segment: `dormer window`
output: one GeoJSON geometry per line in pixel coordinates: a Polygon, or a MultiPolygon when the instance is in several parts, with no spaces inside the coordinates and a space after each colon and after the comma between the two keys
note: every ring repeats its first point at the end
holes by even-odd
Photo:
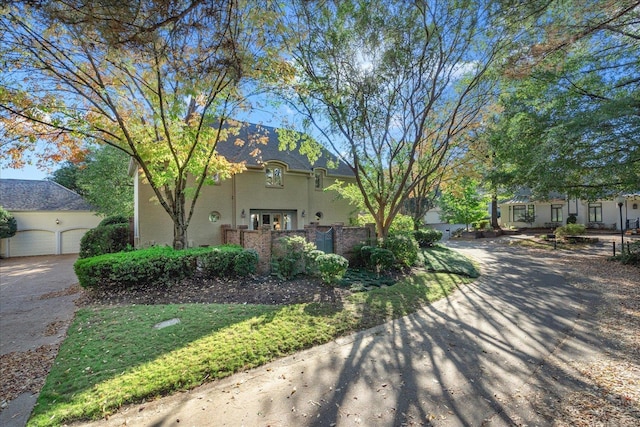
{"type": "Polygon", "coordinates": [[[266,186],[271,187],[283,187],[283,168],[279,166],[275,165],[267,165],[265,172],[266,186]]]}
{"type": "Polygon", "coordinates": [[[314,173],[315,185],[314,185],[316,190],[322,190],[323,188],[323,179],[322,172],[318,170],[317,169],[314,173]]]}

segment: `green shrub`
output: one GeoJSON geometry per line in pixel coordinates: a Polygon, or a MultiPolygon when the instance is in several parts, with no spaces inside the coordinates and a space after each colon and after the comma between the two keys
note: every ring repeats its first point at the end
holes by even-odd
{"type": "Polygon", "coordinates": [[[119,224],[115,223],[97,227],[86,232],[82,238],[80,244],[79,258],[86,258],[100,255],[125,251],[130,248],[129,241],[129,224],[119,224]]]}
{"type": "Polygon", "coordinates": [[[237,253],[233,259],[233,271],[236,275],[241,276],[247,276],[255,273],[257,269],[259,258],[258,253],[254,250],[251,249],[247,250],[243,250],[239,253],[237,253]]]}
{"type": "Polygon", "coordinates": [[[584,234],[586,229],[585,225],[581,224],[567,224],[567,225],[559,227],[555,230],[556,237],[573,236],[584,234]]]}
{"type": "Polygon", "coordinates": [[[363,244],[356,247],[356,266],[363,267],[368,270],[374,271],[379,274],[391,270],[396,263],[396,258],[391,250],[376,246],[374,241],[372,245],[363,244]]]}
{"type": "Polygon", "coordinates": [[[623,264],[639,266],[640,268],[640,241],[633,242],[635,243],[630,244],[625,248],[621,254],[614,258],[618,260],[623,264]]]}
{"type": "Polygon", "coordinates": [[[109,287],[128,288],[148,284],[169,284],[193,275],[196,269],[196,259],[203,252],[202,248],[177,251],[169,247],[154,247],[141,250],[106,254],[94,257],[78,259],[74,265],[74,269],[81,286],[88,288],[109,287]]]}
{"type": "Polygon", "coordinates": [[[115,224],[129,224],[129,218],[123,215],[115,215],[104,218],[100,223],[99,223],[97,227],[100,227],[115,224]]]}
{"type": "Polygon", "coordinates": [[[17,222],[13,215],[0,206],[0,238],[8,238],[12,237],[16,234],[17,230],[17,222]]]}
{"type": "Polygon", "coordinates": [[[577,222],[577,218],[576,214],[569,214],[566,221],[568,225],[569,224],[576,224],[577,222]]]}
{"type": "Polygon", "coordinates": [[[316,249],[309,251],[305,254],[305,274],[312,276],[319,276],[317,260],[319,256],[324,255],[324,252],[316,249]]]}
{"type": "Polygon", "coordinates": [[[286,236],[279,239],[273,249],[271,265],[273,273],[283,280],[287,280],[292,278],[307,271],[305,263],[307,257],[310,252],[317,249],[315,244],[307,242],[303,236],[286,236]]]}
{"type": "Polygon", "coordinates": [[[442,232],[438,230],[432,229],[420,229],[413,232],[414,237],[418,243],[421,248],[434,246],[432,245],[441,240],[442,236],[442,232]]]}
{"type": "Polygon", "coordinates": [[[418,257],[419,247],[418,243],[412,234],[404,233],[400,233],[391,235],[384,239],[382,247],[391,251],[396,259],[396,262],[403,266],[410,267],[415,264],[418,257]]]}
{"type": "Polygon", "coordinates": [[[318,272],[322,281],[325,283],[334,283],[342,279],[348,268],[349,264],[347,259],[337,254],[323,254],[318,256],[316,260],[318,272]]]}
{"type": "Polygon", "coordinates": [[[489,226],[489,220],[483,219],[484,220],[480,220],[473,223],[473,226],[475,230],[486,230],[489,226]]]}
{"type": "Polygon", "coordinates": [[[374,270],[378,275],[382,272],[389,271],[396,264],[396,259],[392,251],[388,249],[380,248],[374,248],[370,253],[370,269],[374,270]]]}
{"type": "Polygon", "coordinates": [[[198,257],[198,266],[206,276],[221,277],[230,275],[234,268],[234,259],[243,249],[239,246],[220,246],[212,248],[209,252],[204,253],[198,257]]]}

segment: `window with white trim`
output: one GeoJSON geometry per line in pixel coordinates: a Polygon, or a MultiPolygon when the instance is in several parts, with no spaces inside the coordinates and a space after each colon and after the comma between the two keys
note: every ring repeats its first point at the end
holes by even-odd
{"type": "Polygon", "coordinates": [[[265,172],[266,186],[271,187],[283,187],[283,168],[279,166],[275,165],[267,165],[265,172]]]}
{"type": "Polygon", "coordinates": [[[602,222],[602,203],[589,203],[588,208],[589,218],[589,222],[602,222]]]}

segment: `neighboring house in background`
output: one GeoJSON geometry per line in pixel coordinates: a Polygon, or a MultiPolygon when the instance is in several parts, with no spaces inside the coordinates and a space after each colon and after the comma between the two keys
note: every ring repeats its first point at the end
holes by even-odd
{"type": "Polygon", "coordinates": [[[516,196],[499,204],[501,214],[500,225],[507,227],[529,227],[554,228],[566,224],[569,216],[576,216],[576,222],[585,225],[591,229],[621,230],[620,212],[622,211],[622,226],[624,230],[640,228],[640,192],[621,195],[620,199],[602,199],[591,201],[576,199],[556,194],[550,196],[550,200],[544,201],[536,201],[526,191],[516,196]],[[533,223],[524,222],[527,216],[534,218],[533,223]],[[620,209],[619,203],[622,203],[622,209],[620,209]]]}
{"type": "MultiPolygon", "coordinates": [[[[187,246],[217,245],[222,242],[221,225],[229,225],[233,228],[246,228],[254,230],[266,225],[275,230],[291,230],[302,229],[311,222],[327,225],[338,223],[348,224],[350,214],[354,209],[346,200],[337,198],[337,193],[324,190],[337,180],[351,182],[355,179],[352,171],[342,162],[333,160],[327,152],[312,165],[306,155],[296,151],[279,151],[278,133],[275,128],[246,123],[232,141],[223,141],[218,144],[217,152],[228,160],[236,163],[245,162],[246,170],[214,185],[206,185],[202,187],[187,233],[187,246]],[[256,149],[261,152],[257,155],[252,155],[256,149]]],[[[138,168],[133,167],[132,172],[135,176],[135,200],[134,231],[136,247],[145,247],[151,245],[171,245],[173,241],[173,223],[170,217],[155,199],[153,191],[144,180],[138,168]]]]}
{"type": "Polygon", "coordinates": [[[79,253],[80,243],[81,238],[88,230],[97,226],[101,219],[92,211],[92,207],[88,204],[76,193],[52,181],[21,180],[15,179],[0,179],[0,205],[15,217],[17,224],[17,232],[15,236],[0,240],[0,256],[5,257],[69,254],[79,253]]]}

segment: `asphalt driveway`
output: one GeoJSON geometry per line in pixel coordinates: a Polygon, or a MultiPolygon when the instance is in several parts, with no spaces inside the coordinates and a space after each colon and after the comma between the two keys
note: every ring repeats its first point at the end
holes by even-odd
{"type": "Polygon", "coordinates": [[[546,425],[550,422],[535,410],[536,396],[559,396],[569,388],[582,386],[580,376],[557,360],[592,359],[599,345],[592,333],[599,294],[573,286],[564,279],[561,265],[530,257],[530,253],[501,245],[475,242],[471,245],[460,244],[460,249],[483,264],[483,275],[479,280],[413,315],[323,345],[185,393],[126,408],[108,419],[89,424],[97,426],[167,426],[172,425],[215,426],[391,426],[408,425],[479,426],[546,425]]]}
{"type": "MultiPolygon", "coordinates": [[[[75,312],[74,300],[80,295],[71,287],[78,282],[73,269],[77,254],[56,256],[25,257],[4,259],[0,260],[0,356],[15,352],[20,353],[43,346],[60,343],[66,334],[66,330],[75,312]]],[[[0,426],[21,426],[25,424],[37,397],[29,393],[23,393],[17,398],[9,402],[0,414],[0,426]]]]}

